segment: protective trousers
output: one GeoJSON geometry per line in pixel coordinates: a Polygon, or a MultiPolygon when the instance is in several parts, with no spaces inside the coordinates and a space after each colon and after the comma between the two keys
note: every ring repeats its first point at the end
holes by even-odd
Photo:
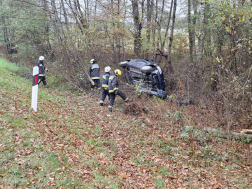
{"type": "Polygon", "coordinates": [[[103,88],[102,93],[102,95],[100,101],[100,105],[102,106],[104,101],[107,95],[110,99],[109,94],[108,90],[107,90],[103,88]]]}
{"type": "Polygon", "coordinates": [[[91,83],[91,90],[94,89],[95,86],[96,88],[100,89],[100,79],[92,79],[95,85],[92,85],[91,83]]]}
{"type": "Polygon", "coordinates": [[[45,77],[46,76],[38,76],[38,84],[40,84],[40,82],[43,82],[44,86],[48,85],[47,84],[45,77]]]}
{"type": "Polygon", "coordinates": [[[115,93],[109,93],[109,111],[112,112],[112,107],[114,104],[116,95],[120,96],[126,103],[128,100],[127,96],[126,95],[123,90],[118,89],[115,93]]]}

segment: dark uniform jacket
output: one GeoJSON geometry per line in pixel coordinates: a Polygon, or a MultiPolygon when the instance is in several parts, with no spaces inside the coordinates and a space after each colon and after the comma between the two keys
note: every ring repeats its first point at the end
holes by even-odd
{"type": "Polygon", "coordinates": [[[36,65],[37,66],[39,67],[39,76],[45,76],[45,70],[47,70],[45,66],[44,65],[43,61],[39,60],[36,65]]]}
{"type": "Polygon", "coordinates": [[[103,76],[102,83],[102,87],[103,89],[108,90],[108,85],[110,74],[109,72],[105,72],[103,76]]]}
{"type": "Polygon", "coordinates": [[[94,63],[90,66],[90,67],[89,71],[91,79],[100,79],[100,69],[98,64],[94,63]]]}
{"type": "Polygon", "coordinates": [[[112,74],[109,78],[108,86],[109,92],[110,93],[114,93],[118,90],[119,84],[117,78],[118,77],[114,74],[112,74]]]}

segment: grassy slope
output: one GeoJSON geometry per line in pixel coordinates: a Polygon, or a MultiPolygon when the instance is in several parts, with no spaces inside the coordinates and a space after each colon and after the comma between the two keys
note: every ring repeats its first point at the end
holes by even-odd
{"type": "Polygon", "coordinates": [[[189,106],[184,108],[183,111],[168,101],[160,101],[156,99],[142,99],[129,105],[123,104],[118,98],[113,115],[107,113],[107,106],[99,107],[97,102],[100,96],[76,95],[66,92],[60,92],[52,88],[39,87],[39,94],[38,113],[31,111],[31,81],[25,80],[14,74],[18,68],[0,58],[0,170],[0,188],[97,188],[214,188],[252,188],[251,157],[248,150],[249,145],[238,141],[228,141],[203,132],[193,127],[194,123],[191,118],[189,112],[195,111],[195,107],[189,106]],[[145,107],[146,113],[142,113],[136,116],[132,115],[126,115],[123,111],[134,107],[145,107]]]}

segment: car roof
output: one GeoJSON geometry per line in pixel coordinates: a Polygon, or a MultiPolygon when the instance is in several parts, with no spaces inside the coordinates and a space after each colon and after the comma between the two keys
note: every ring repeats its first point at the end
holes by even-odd
{"type": "Polygon", "coordinates": [[[149,60],[141,59],[131,59],[130,61],[129,59],[127,65],[131,67],[138,68],[140,69],[141,68],[144,66],[156,65],[155,64],[154,62],[147,61],[149,60]]]}

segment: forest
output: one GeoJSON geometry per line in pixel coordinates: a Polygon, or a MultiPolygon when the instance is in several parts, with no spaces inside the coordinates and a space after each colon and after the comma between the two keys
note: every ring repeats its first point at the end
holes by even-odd
{"type": "Polygon", "coordinates": [[[252,135],[246,132],[252,129],[252,8],[252,0],[116,0],[0,0],[0,153],[0,188],[161,188],[251,188],[251,169],[252,135]],[[123,104],[118,98],[115,104],[115,110],[111,115],[107,111],[107,100],[102,108],[97,104],[100,94],[91,94],[88,73],[91,59],[96,59],[102,73],[106,65],[118,70],[120,62],[131,59],[141,59],[152,60],[163,69],[168,96],[165,100],[147,96],[143,94],[139,96],[131,94],[136,88],[126,84],[124,76],[120,78],[120,87],[133,99],[133,103],[123,104]],[[50,70],[46,74],[48,87],[39,89],[38,113],[30,110],[32,70],[40,56],[45,56],[45,66],[50,70]]]}

